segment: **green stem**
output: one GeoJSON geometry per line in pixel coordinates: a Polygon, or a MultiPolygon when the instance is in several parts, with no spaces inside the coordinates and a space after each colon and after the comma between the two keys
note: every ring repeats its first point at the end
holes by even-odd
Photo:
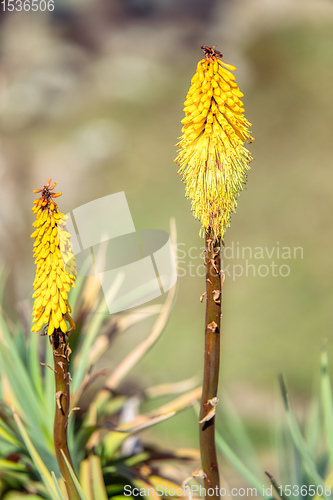
{"type": "Polygon", "coordinates": [[[217,403],[217,394],[219,374],[220,354],[220,333],[222,293],[221,282],[220,241],[214,241],[208,233],[206,235],[206,247],[204,256],[206,267],[206,309],[205,334],[204,374],[200,414],[200,439],[201,461],[204,474],[204,484],[206,492],[206,499],[215,500],[220,498],[220,487],[218,466],[215,443],[215,407],[217,403]]]}
{"type": "Polygon", "coordinates": [[[69,409],[70,395],[69,387],[70,379],[70,375],[68,371],[68,363],[70,351],[68,344],[66,335],[62,331],[58,329],[51,335],[50,340],[53,350],[55,376],[56,396],[56,405],[54,425],[54,439],[56,455],[60,472],[66,484],[69,500],[79,500],[80,498],[61,451],[61,449],[74,470],[68,447],[67,438],[67,430],[69,409]]]}

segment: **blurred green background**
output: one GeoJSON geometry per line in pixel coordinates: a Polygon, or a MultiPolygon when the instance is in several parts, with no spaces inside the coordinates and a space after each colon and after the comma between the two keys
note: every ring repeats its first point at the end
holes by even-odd
{"type": "MultiPolygon", "coordinates": [[[[57,204],[64,213],[99,197],[124,190],[137,228],[154,228],[168,230],[171,216],[176,219],[180,260],[176,302],[163,337],[131,374],[132,389],[202,375],[204,305],[198,300],[205,288],[200,255],[203,243],[199,236],[199,223],[193,219],[174,161],[183,115],[183,103],[198,61],[202,58],[201,45],[217,45],[225,61],[237,66],[236,80],[244,95],[246,117],[253,125],[254,142],[249,148],[255,159],[225,241],[226,249],[250,247],[253,256],[258,246],[273,255],[247,261],[256,268],[245,275],[246,258],[225,258],[224,267],[238,265],[239,278],[226,275],[223,303],[223,330],[220,405],[228,397],[246,424],[265,463],[273,461],[270,430],[282,407],[277,389],[277,374],[283,371],[297,407],[305,410],[319,370],[319,355],[323,338],[328,338],[329,355],[332,359],[332,246],[333,177],[332,160],[333,3],[329,0],[209,0],[106,0],[56,1],[54,13],[0,12],[0,209],[1,259],[9,273],[7,304],[30,299],[34,270],[31,239],[33,190],[41,187],[50,176],[64,194],[57,204]],[[301,247],[295,258],[282,259],[282,247],[301,247]],[[259,266],[274,263],[276,275],[260,276],[259,266]]],[[[171,446],[197,446],[197,422],[193,411],[188,411],[146,433],[149,440],[171,446]]],[[[117,363],[117,352],[129,350],[150,331],[148,323],[132,329],[127,338],[118,339],[109,367],[117,363]]]]}

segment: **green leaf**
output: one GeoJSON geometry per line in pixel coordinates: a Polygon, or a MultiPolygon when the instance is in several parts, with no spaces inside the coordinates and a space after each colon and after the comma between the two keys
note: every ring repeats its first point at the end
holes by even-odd
{"type": "Polygon", "coordinates": [[[80,473],[79,475],[80,479],[80,483],[82,486],[83,491],[87,498],[87,500],[94,500],[92,494],[92,481],[90,465],[88,457],[81,462],[80,467],[80,473]]]}
{"type": "Polygon", "coordinates": [[[0,304],[3,304],[4,302],[4,293],[7,276],[9,275],[9,272],[8,272],[3,264],[1,264],[0,267],[0,304]]]}
{"type": "Polygon", "coordinates": [[[329,454],[329,458],[330,466],[333,467],[333,408],[332,389],[328,369],[328,360],[326,347],[324,347],[322,351],[321,360],[321,398],[324,417],[324,425],[325,433],[329,454]]]}
{"type": "Polygon", "coordinates": [[[108,497],[106,491],[103,475],[100,459],[100,457],[96,455],[89,455],[89,465],[90,463],[92,481],[93,495],[94,498],[100,500],[108,500],[108,497]]]}
{"type": "Polygon", "coordinates": [[[227,443],[218,431],[215,434],[216,445],[218,449],[226,458],[238,471],[247,481],[251,486],[257,489],[258,494],[266,500],[270,500],[270,496],[260,494],[263,490],[263,480],[256,477],[245,465],[238,457],[227,443]]]}
{"type": "Polygon", "coordinates": [[[39,340],[39,336],[35,333],[31,333],[29,341],[29,354],[28,363],[30,376],[35,389],[41,401],[44,401],[44,396],[42,378],[42,374],[39,356],[38,352],[39,340]]]}
{"type": "Polygon", "coordinates": [[[0,460],[0,470],[1,472],[7,470],[22,472],[27,472],[27,470],[25,466],[21,464],[12,461],[1,459],[0,460]]]}
{"type": "Polygon", "coordinates": [[[52,478],[43,461],[35,448],[26,431],[17,413],[14,413],[13,415],[17,425],[20,433],[29,453],[32,460],[36,468],[40,475],[44,485],[53,500],[63,500],[61,496],[60,498],[56,489],[52,478]]]}
{"type": "Polygon", "coordinates": [[[241,454],[247,458],[247,462],[251,464],[251,469],[255,475],[261,475],[261,468],[258,462],[257,456],[254,449],[244,425],[238,413],[234,407],[230,399],[225,396],[224,398],[225,406],[227,409],[224,415],[228,430],[230,431],[233,441],[236,445],[236,449],[243,453],[241,454]]]}
{"type": "Polygon", "coordinates": [[[313,396],[313,400],[311,401],[308,420],[306,424],[305,432],[305,436],[309,451],[311,456],[315,456],[318,450],[318,446],[321,441],[321,424],[319,403],[318,402],[316,396],[313,396]]]}
{"type": "Polygon", "coordinates": [[[279,379],[281,391],[285,408],[287,422],[292,439],[295,446],[299,454],[303,464],[304,468],[309,476],[310,480],[316,485],[323,485],[324,481],[318,472],[315,464],[308,450],[300,429],[296,419],[290,407],[289,399],[286,387],[282,376],[280,374],[279,379]]]}
{"type": "Polygon", "coordinates": [[[46,410],[48,413],[48,419],[52,425],[53,424],[55,409],[55,375],[53,371],[50,367],[53,367],[53,352],[48,337],[44,337],[45,341],[45,362],[47,366],[44,367],[44,384],[45,404],[46,410]]]}
{"type": "Polygon", "coordinates": [[[9,443],[14,445],[15,447],[20,448],[21,446],[20,442],[13,436],[13,432],[7,425],[0,421],[0,438],[1,438],[9,443]]]}
{"type": "Polygon", "coordinates": [[[31,494],[30,493],[25,495],[21,492],[20,492],[10,491],[12,492],[8,492],[3,498],[3,500],[25,500],[23,499],[29,496],[29,499],[27,500],[41,500],[41,497],[37,495],[31,494]]]}
{"type": "Polygon", "coordinates": [[[72,467],[62,449],[60,450],[64,460],[69,472],[74,484],[78,494],[79,495],[81,500],[87,500],[87,499],[83,490],[72,467]]]}
{"type": "Polygon", "coordinates": [[[8,380],[15,399],[26,419],[29,422],[37,441],[42,437],[44,446],[49,450],[52,450],[52,444],[53,440],[45,423],[44,412],[44,406],[37,397],[28,372],[19,355],[15,345],[4,321],[0,314],[0,359],[2,370],[5,374],[8,380]]]}
{"type": "Polygon", "coordinates": [[[60,498],[64,497],[63,496],[59,486],[59,484],[54,472],[52,471],[51,470],[51,474],[55,488],[60,498]]]}
{"type": "Polygon", "coordinates": [[[106,301],[105,301],[98,312],[99,313],[94,315],[88,329],[83,337],[83,343],[79,354],[76,359],[75,368],[73,372],[73,377],[71,385],[73,392],[76,392],[83,380],[83,379],[89,368],[89,353],[92,346],[100,330],[101,325],[105,319],[109,314],[107,306],[106,301]]]}
{"type": "Polygon", "coordinates": [[[76,315],[76,309],[80,300],[79,300],[83,293],[85,287],[87,283],[87,277],[91,271],[91,258],[87,257],[84,262],[80,268],[80,273],[82,273],[82,276],[77,276],[74,287],[70,291],[68,299],[71,306],[72,310],[76,315]]]}

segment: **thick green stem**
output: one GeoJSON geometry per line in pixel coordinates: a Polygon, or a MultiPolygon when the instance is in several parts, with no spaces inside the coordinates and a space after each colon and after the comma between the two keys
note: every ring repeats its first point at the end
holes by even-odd
{"type": "Polygon", "coordinates": [[[204,256],[206,268],[206,310],[205,333],[204,374],[200,414],[200,444],[202,468],[204,473],[204,484],[206,492],[206,499],[215,500],[220,498],[220,487],[218,466],[215,443],[215,412],[217,401],[217,394],[219,374],[220,352],[220,339],[221,305],[222,296],[221,279],[220,242],[212,239],[209,234],[206,234],[206,247],[204,256]]]}
{"type": "Polygon", "coordinates": [[[69,387],[70,381],[70,375],[68,371],[68,363],[70,351],[68,344],[66,334],[57,329],[50,338],[50,340],[53,350],[55,377],[56,395],[56,405],[54,425],[54,439],[56,455],[60,472],[65,481],[69,500],[79,500],[80,498],[61,451],[61,449],[74,470],[68,447],[67,438],[67,430],[69,409],[70,395],[69,387]]]}

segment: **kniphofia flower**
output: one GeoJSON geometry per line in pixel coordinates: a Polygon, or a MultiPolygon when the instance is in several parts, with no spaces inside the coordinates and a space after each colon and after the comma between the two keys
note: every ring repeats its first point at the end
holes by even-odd
{"type": "Polygon", "coordinates": [[[57,205],[53,199],[61,195],[61,193],[53,193],[52,191],[56,185],[49,179],[47,184],[40,190],[34,190],[34,193],[41,193],[41,197],[35,201],[32,209],[36,215],[36,221],[32,224],[36,228],[31,237],[35,238],[34,251],[35,263],[37,267],[34,283],[34,290],[33,323],[32,331],[39,332],[43,326],[48,324],[47,334],[52,335],[55,329],[59,329],[64,333],[68,331],[66,320],[72,328],[76,327],[70,315],[71,309],[68,300],[68,293],[73,286],[76,278],[76,270],[74,256],[71,249],[70,236],[66,229],[65,221],[67,217],[59,211],[57,205]]]}
{"type": "Polygon", "coordinates": [[[238,87],[233,74],[235,67],[222,61],[222,54],[213,47],[202,46],[206,57],[199,61],[196,72],[191,81],[191,85],[184,105],[185,117],[182,121],[183,125],[179,151],[176,160],[180,168],[179,171],[186,186],[186,196],[192,200],[192,209],[194,217],[201,221],[203,233],[209,233],[215,239],[224,237],[225,231],[230,224],[230,216],[236,209],[238,196],[246,180],[246,172],[249,168],[249,162],[253,159],[243,143],[252,141],[249,130],[250,124],[244,116],[244,109],[241,99],[243,95],[238,87]]]}

